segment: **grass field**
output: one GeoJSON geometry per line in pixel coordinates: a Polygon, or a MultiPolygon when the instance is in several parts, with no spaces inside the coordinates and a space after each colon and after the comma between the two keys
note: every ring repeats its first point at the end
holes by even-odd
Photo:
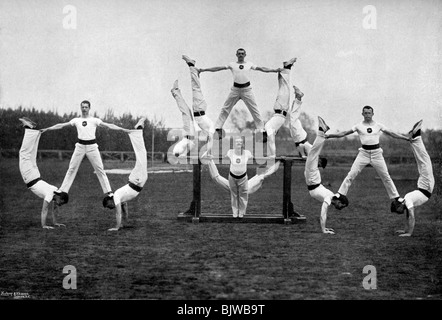
{"type": "MultiPolygon", "coordinates": [[[[115,223],[114,211],[103,209],[101,189],[88,161],[83,162],[70,193],[70,202],[62,209],[57,219],[67,227],[44,231],[39,224],[42,200],[26,189],[18,170],[18,159],[2,159],[0,163],[1,174],[0,259],[0,299],[12,299],[7,293],[20,292],[34,299],[133,299],[186,300],[213,299],[220,300],[257,299],[261,300],[324,299],[356,300],[363,299],[442,299],[442,224],[435,197],[416,210],[416,226],[412,238],[398,237],[394,231],[402,226],[404,217],[390,213],[387,193],[372,167],[364,169],[348,194],[351,206],[341,211],[329,210],[327,226],[335,229],[336,235],[321,234],[319,226],[320,203],[311,198],[306,189],[301,166],[293,166],[292,199],[296,209],[307,217],[307,223],[290,225],[278,224],[208,223],[193,224],[177,220],[177,214],[188,209],[192,196],[192,173],[150,174],[144,189],[136,199],[130,203],[130,224],[119,232],[107,232],[115,223]],[[77,289],[63,289],[63,268],[68,265],[75,266],[77,274],[77,289]],[[365,265],[375,266],[377,276],[377,289],[367,290],[362,287],[365,265]]],[[[261,190],[250,196],[248,214],[265,213],[282,214],[282,172],[282,168],[266,180],[261,190]]],[[[202,211],[231,214],[229,195],[220,189],[210,180],[207,170],[202,171],[202,211]]],[[[417,168],[413,165],[389,167],[401,195],[416,188],[417,168]]],[[[67,161],[46,160],[38,164],[43,179],[56,186],[60,185],[68,165],[67,161]]],[[[322,173],[323,181],[333,192],[337,190],[349,167],[327,167],[322,173]]],[[[127,175],[109,174],[111,184],[115,190],[127,182],[127,175]]],[[[223,176],[227,176],[227,166],[219,168],[223,176]]],[[[115,163],[105,163],[106,168],[116,167],[115,163]]],[[[132,168],[131,162],[117,166],[132,168]]],[[[254,175],[254,169],[250,168],[249,176],[254,175]]]]}

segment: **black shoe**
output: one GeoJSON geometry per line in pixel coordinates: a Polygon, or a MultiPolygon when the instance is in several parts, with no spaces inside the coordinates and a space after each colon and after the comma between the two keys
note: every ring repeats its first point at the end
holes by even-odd
{"type": "Polygon", "coordinates": [[[222,128],[218,128],[215,130],[218,135],[218,139],[220,140],[224,138],[225,134],[222,128]]]}
{"type": "Polygon", "coordinates": [[[412,130],[409,131],[409,134],[412,134],[412,137],[413,139],[421,135],[421,129],[423,120],[419,120],[413,127],[412,130]]]}

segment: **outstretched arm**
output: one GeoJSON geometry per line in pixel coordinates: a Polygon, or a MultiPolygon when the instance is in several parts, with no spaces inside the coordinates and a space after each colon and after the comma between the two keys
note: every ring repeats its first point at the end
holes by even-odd
{"type": "Polygon", "coordinates": [[[51,214],[52,216],[52,220],[54,225],[59,227],[62,226],[66,227],[66,225],[65,224],[57,223],[56,216],[55,212],[58,212],[59,208],[59,206],[58,206],[53,203],[52,206],[51,214]]]}
{"type": "Polygon", "coordinates": [[[204,68],[200,68],[197,70],[201,73],[202,72],[215,72],[225,70],[229,69],[228,68],[227,66],[217,66],[219,67],[204,68]]]}
{"type": "Polygon", "coordinates": [[[122,206],[120,202],[115,208],[116,210],[116,226],[117,227],[108,229],[108,231],[118,231],[122,226],[122,206]]]}
{"type": "Polygon", "coordinates": [[[60,123],[47,128],[41,129],[40,130],[42,133],[46,131],[56,130],[61,129],[70,125],[70,123],[68,122],[64,123],[60,123]]]}
{"type": "Polygon", "coordinates": [[[102,121],[101,126],[103,126],[113,130],[123,131],[127,133],[131,132],[130,131],[129,129],[126,129],[118,126],[114,124],[103,122],[102,121]]]}
{"type": "Polygon", "coordinates": [[[333,229],[329,228],[326,228],[327,213],[329,205],[325,202],[322,203],[320,219],[320,224],[322,232],[323,233],[331,234],[335,234],[333,229]]]}
{"type": "Polygon", "coordinates": [[[53,227],[49,226],[46,225],[46,220],[48,212],[48,210],[50,203],[45,200],[44,199],[41,214],[41,222],[42,228],[47,229],[53,229],[53,227]]]}
{"type": "Polygon", "coordinates": [[[353,133],[354,131],[350,129],[351,130],[344,131],[334,134],[327,134],[325,135],[326,139],[333,138],[340,138],[348,135],[353,133]]]}
{"type": "Polygon", "coordinates": [[[386,134],[394,138],[398,139],[407,140],[405,141],[410,141],[410,138],[402,134],[391,131],[387,129],[383,129],[382,131],[386,134]]]}
{"type": "Polygon", "coordinates": [[[283,68],[279,68],[273,69],[265,67],[256,66],[254,69],[255,70],[267,73],[275,72],[276,73],[280,72],[284,69],[283,68]]]}
{"type": "Polygon", "coordinates": [[[408,210],[409,215],[408,220],[408,230],[404,230],[407,232],[399,235],[399,236],[408,237],[412,235],[414,229],[415,223],[415,218],[414,207],[409,209],[408,210]]]}

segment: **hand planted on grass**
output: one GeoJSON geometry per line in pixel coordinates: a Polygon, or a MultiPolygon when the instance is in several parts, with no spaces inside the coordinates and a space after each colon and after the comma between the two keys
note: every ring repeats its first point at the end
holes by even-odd
{"type": "Polygon", "coordinates": [[[412,235],[409,233],[404,233],[402,234],[398,235],[401,237],[409,237],[412,235]]]}
{"type": "Polygon", "coordinates": [[[330,234],[335,234],[334,230],[331,228],[325,228],[323,231],[323,233],[330,234]]]}
{"type": "Polygon", "coordinates": [[[116,227],[115,228],[111,228],[107,230],[109,231],[117,231],[121,228],[116,227]]]}
{"type": "Polygon", "coordinates": [[[45,225],[45,226],[42,227],[45,229],[55,229],[53,227],[45,225]]]}

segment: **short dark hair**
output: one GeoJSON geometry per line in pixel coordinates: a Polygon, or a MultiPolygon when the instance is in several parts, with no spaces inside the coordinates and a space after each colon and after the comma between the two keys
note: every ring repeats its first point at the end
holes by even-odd
{"type": "Polygon", "coordinates": [[[371,106],[367,105],[362,108],[362,113],[364,110],[365,109],[371,109],[373,113],[374,111],[374,110],[371,106]]]}
{"type": "Polygon", "coordinates": [[[56,195],[57,196],[61,198],[59,199],[63,201],[63,204],[67,204],[69,200],[69,196],[68,193],[64,192],[58,192],[54,194],[54,199],[56,195]]]}
{"type": "Polygon", "coordinates": [[[80,105],[84,104],[88,104],[89,108],[90,108],[91,105],[89,101],[87,100],[83,100],[85,101],[82,101],[80,105]]]}
{"type": "Polygon", "coordinates": [[[240,51],[244,51],[245,54],[246,52],[247,51],[243,48],[238,48],[236,52],[237,54],[239,50],[240,51]]]}
{"type": "Polygon", "coordinates": [[[402,202],[396,199],[391,202],[391,204],[390,209],[392,213],[403,214],[407,209],[403,200],[402,202]]]}
{"type": "Polygon", "coordinates": [[[111,209],[114,209],[115,207],[115,205],[113,201],[113,197],[107,195],[107,196],[104,197],[103,202],[103,207],[111,209]],[[114,205],[111,205],[112,204],[114,205]]]}
{"type": "Polygon", "coordinates": [[[340,210],[349,205],[349,201],[347,197],[345,195],[339,194],[339,197],[335,195],[332,198],[332,200],[335,200],[341,202],[342,205],[344,205],[344,207],[338,208],[336,209],[340,210]]]}

